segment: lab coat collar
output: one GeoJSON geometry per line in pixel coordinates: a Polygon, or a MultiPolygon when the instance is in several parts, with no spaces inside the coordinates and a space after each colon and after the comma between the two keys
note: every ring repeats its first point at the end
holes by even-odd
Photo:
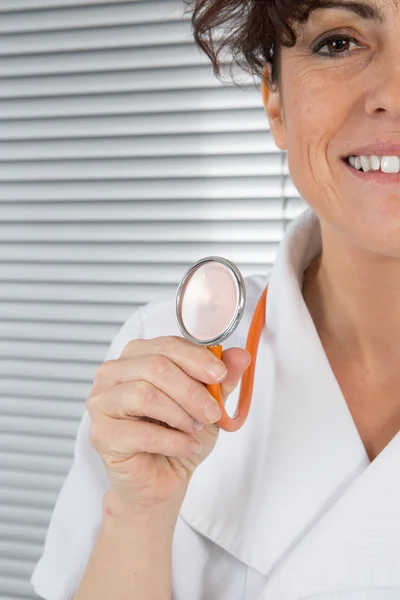
{"type": "MultiPolygon", "coordinates": [[[[347,491],[370,464],[366,451],[326,355],[302,294],[303,274],[310,262],[323,249],[318,218],[311,208],[307,209],[288,226],[270,274],[266,313],[266,326],[261,336],[257,359],[252,403],[247,421],[239,431],[231,433],[221,430],[215,449],[193,474],[180,514],[189,525],[237,558],[266,576],[270,576],[325,518],[330,509],[347,491]]],[[[257,300],[252,298],[246,313],[231,346],[244,346],[249,324],[257,300]]],[[[227,406],[231,415],[236,404],[239,388],[228,399],[227,406]]],[[[370,485],[374,486],[374,478],[371,474],[370,485]]]]}

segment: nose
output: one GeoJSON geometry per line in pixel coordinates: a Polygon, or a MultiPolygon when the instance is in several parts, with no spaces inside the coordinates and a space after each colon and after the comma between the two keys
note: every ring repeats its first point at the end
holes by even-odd
{"type": "Polygon", "coordinates": [[[369,90],[366,101],[366,112],[372,116],[377,113],[387,112],[387,117],[398,121],[398,126],[400,129],[400,35],[397,31],[397,39],[383,48],[378,61],[373,70],[371,78],[368,84],[369,90]]]}

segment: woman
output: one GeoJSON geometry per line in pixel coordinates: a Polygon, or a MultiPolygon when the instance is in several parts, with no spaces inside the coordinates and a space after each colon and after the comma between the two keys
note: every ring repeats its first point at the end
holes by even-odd
{"type": "Polygon", "coordinates": [[[145,306],[130,317],[113,341],[106,362],[98,369],[77,438],[74,464],[58,498],[46,540],[45,551],[31,578],[37,594],[48,600],[171,600],[392,600],[400,598],[400,343],[400,192],[399,184],[400,128],[400,12],[396,3],[380,0],[373,3],[319,0],[197,0],[193,15],[196,40],[210,56],[218,74],[218,47],[229,46],[237,60],[245,59],[253,71],[262,73],[262,95],[276,146],[288,152],[290,175],[309,208],[289,226],[270,275],[246,278],[248,300],[244,317],[219,362],[205,347],[197,347],[179,337],[172,296],[145,306]],[[221,382],[229,413],[237,402],[237,384],[250,359],[243,347],[256,302],[268,282],[266,326],[260,341],[252,405],[246,424],[235,434],[219,430],[212,399],[203,383],[221,382]],[[209,36],[222,25],[217,42],[209,36]]]}

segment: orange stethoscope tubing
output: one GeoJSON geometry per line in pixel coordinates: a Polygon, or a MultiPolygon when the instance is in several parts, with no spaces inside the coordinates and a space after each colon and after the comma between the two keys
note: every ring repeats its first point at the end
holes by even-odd
{"type": "MultiPolygon", "coordinates": [[[[239,398],[234,417],[232,419],[226,412],[222,396],[220,383],[214,384],[207,384],[206,387],[211,394],[216,400],[221,408],[222,414],[221,419],[215,423],[222,429],[229,432],[234,432],[241,428],[247,418],[249,412],[252,396],[257,353],[260,337],[265,324],[266,300],[268,289],[268,285],[261,296],[256,307],[249,330],[246,345],[246,350],[251,354],[251,360],[250,364],[242,376],[239,398]]],[[[217,358],[222,359],[222,345],[210,346],[208,348],[217,358]]]]}

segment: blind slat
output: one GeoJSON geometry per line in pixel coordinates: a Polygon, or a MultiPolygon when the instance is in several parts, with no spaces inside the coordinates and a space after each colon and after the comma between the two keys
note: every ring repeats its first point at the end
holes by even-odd
{"type": "Polygon", "coordinates": [[[35,161],[74,160],[78,159],[150,157],[197,156],[199,161],[203,161],[205,156],[231,155],[247,153],[251,155],[257,155],[263,153],[278,154],[270,136],[264,132],[243,132],[237,133],[192,135],[156,136],[139,136],[122,138],[61,140],[57,141],[42,141],[0,142],[0,161],[35,161]]]}
{"type": "MultiPolygon", "coordinates": [[[[157,283],[177,284],[183,275],[192,265],[188,262],[173,265],[166,271],[164,265],[160,264],[143,265],[139,264],[115,265],[113,269],[105,269],[103,264],[72,264],[34,263],[26,264],[9,262],[11,263],[0,263],[0,279],[10,282],[35,282],[39,284],[45,282],[78,283],[106,283],[111,285],[115,283],[145,283],[152,284],[157,283]]],[[[80,327],[63,326],[58,329],[55,325],[47,325],[27,326],[25,322],[19,331],[14,329],[13,324],[10,325],[11,329],[5,324],[0,323],[0,334],[7,336],[8,332],[14,338],[24,334],[27,338],[40,339],[71,339],[90,342],[96,341],[103,342],[115,331],[115,327],[98,324],[94,326],[80,327]]],[[[257,265],[238,264],[243,275],[254,274],[258,269],[257,265]]],[[[33,319],[28,313],[25,317],[33,319]]]]}
{"type": "Polygon", "coordinates": [[[64,475],[39,473],[24,471],[17,471],[13,472],[0,468],[0,486],[12,486],[21,488],[41,490],[46,489],[53,491],[60,489],[65,477],[64,475]]]}
{"type": "MultiPolygon", "coordinates": [[[[9,433],[14,432],[18,434],[25,434],[34,436],[38,435],[49,436],[55,435],[67,438],[75,437],[78,425],[78,422],[65,418],[58,420],[54,418],[48,419],[42,416],[38,417],[32,417],[29,419],[24,419],[24,417],[19,415],[5,416],[0,415],[0,431],[9,433]]],[[[51,464],[56,464],[52,462],[52,457],[48,457],[50,461],[47,465],[46,461],[43,462],[43,468],[49,468],[51,464]]],[[[6,360],[10,365],[13,361],[16,365],[16,361],[6,360]]],[[[4,467],[7,465],[0,460],[0,464],[4,467]]],[[[27,364],[23,361],[19,361],[19,364],[27,364]]],[[[25,468],[29,466],[28,461],[25,468]]],[[[63,465],[60,461],[60,467],[63,465]]],[[[3,362],[0,359],[0,364],[3,362]]]]}
{"type": "MultiPolygon", "coordinates": [[[[96,8],[102,5],[129,4],[133,2],[139,5],[151,3],[146,0],[142,1],[138,0],[0,0],[0,12],[5,13],[13,13],[17,11],[42,11],[45,9],[58,9],[61,7],[67,7],[80,10],[83,7],[92,7],[96,8]]],[[[171,10],[173,10],[173,5],[170,4],[171,10]]]]}
{"type": "MultiPolygon", "coordinates": [[[[31,561],[27,561],[11,559],[6,559],[2,558],[4,559],[0,559],[0,576],[4,576],[8,575],[13,577],[17,576],[19,578],[28,579],[34,568],[34,563],[31,561]]],[[[0,600],[3,600],[4,596],[0,595],[0,600]]],[[[10,600],[15,600],[15,597],[13,598],[10,597],[10,600]]]]}
{"type": "Polygon", "coordinates": [[[152,222],[152,223],[141,222],[97,223],[60,223],[36,224],[34,229],[29,228],[24,224],[0,224],[0,238],[3,243],[7,241],[36,242],[45,244],[49,242],[79,242],[83,243],[108,242],[160,243],[199,242],[245,242],[250,239],[255,243],[268,241],[276,238],[281,229],[281,221],[231,221],[227,219],[223,221],[190,221],[179,223],[152,222]]]}
{"type": "MultiPolygon", "coordinates": [[[[25,542],[9,541],[4,541],[0,540],[0,559],[6,558],[7,559],[15,558],[27,561],[29,560],[37,562],[39,559],[43,549],[43,544],[34,544],[25,542]]],[[[10,591],[4,584],[5,578],[0,576],[0,590],[4,593],[9,593],[10,591]]],[[[31,589],[29,585],[28,589],[31,589]]]]}
{"type": "Polygon", "coordinates": [[[54,139],[61,138],[65,139],[77,137],[83,138],[116,137],[123,137],[131,135],[144,136],[189,134],[221,132],[243,132],[262,131],[268,126],[265,114],[257,108],[248,109],[234,109],[223,111],[205,111],[162,114],[152,114],[107,116],[84,118],[75,117],[59,119],[54,118],[25,120],[12,120],[0,121],[0,139],[4,140],[23,139],[54,139]]]}
{"type": "Polygon", "coordinates": [[[90,223],[137,222],[145,221],[150,222],[159,221],[161,214],[163,222],[177,222],[176,226],[181,226],[181,221],[216,222],[225,221],[229,215],[229,221],[277,221],[283,219],[284,213],[281,199],[272,198],[268,201],[247,199],[225,199],[205,200],[194,202],[189,201],[163,202],[158,201],[148,202],[135,201],[131,203],[114,201],[110,203],[81,202],[77,205],[60,201],[56,203],[37,202],[33,203],[0,202],[0,223],[6,223],[19,222],[40,224],[44,222],[90,223]],[[74,211],[71,207],[80,209],[74,211]]]}
{"type": "Polygon", "coordinates": [[[0,398],[0,411],[1,415],[9,416],[13,415],[22,416],[31,416],[50,419],[73,419],[80,420],[84,412],[84,408],[83,404],[69,401],[69,400],[37,399],[18,397],[13,397],[2,394],[0,398]]]}
{"type": "Polygon", "coordinates": [[[140,305],[134,302],[126,304],[118,303],[114,304],[93,304],[65,303],[61,302],[57,303],[43,303],[32,301],[24,302],[19,299],[13,302],[0,301],[0,319],[11,320],[19,319],[23,326],[28,323],[40,321],[57,322],[61,324],[104,324],[108,323],[119,328],[120,324],[126,321],[129,317],[140,305]]]}
{"type": "MultiPolygon", "coordinates": [[[[30,543],[44,543],[45,532],[43,527],[36,527],[27,523],[22,526],[10,522],[0,523],[0,539],[14,541],[12,540],[23,541],[30,543]]],[[[12,507],[7,510],[8,507],[4,507],[0,510],[0,514],[3,514],[5,518],[9,518],[12,513],[12,507]]],[[[48,518],[46,523],[48,525],[48,518]]]]}
{"type": "Polygon", "coordinates": [[[83,50],[71,52],[58,52],[54,54],[40,54],[16,56],[12,56],[5,58],[0,57],[0,77],[20,77],[24,76],[35,77],[39,75],[54,75],[78,73],[103,73],[140,70],[205,65],[208,59],[196,47],[188,43],[167,44],[156,47],[126,48],[116,48],[105,51],[99,49],[93,50],[83,50]]]}
{"type": "MultiPolygon", "coordinates": [[[[66,475],[71,466],[71,458],[56,456],[35,455],[24,453],[0,452],[0,463],[5,470],[10,470],[23,471],[27,469],[31,471],[60,474],[66,475]]],[[[15,509],[15,512],[30,514],[40,514],[42,511],[30,509],[15,509]]],[[[8,424],[12,423],[14,430],[20,433],[22,432],[15,426],[16,418],[8,418],[8,424]]],[[[3,509],[3,505],[0,505],[0,521],[6,517],[3,509]]],[[[38,429],[37,434],[46,434],[49,429],[44,427],[43,430],[38,429]]],[[[7,425],[7,421],[2,420],[5,418],[0,417],[0,427],[7,425]]],[[[71,437],[76,435],[76,425],[70,432],[71,437]]],[[[62,435],[66,435],[67,428],[61,429],[62,435]]],[[[24,417],[19,417],[20,422],[24,417]]],[[[14,431],[10,427],[9,432],[14,431]]],[[[26,432],[30,434],[31,430],[26,432]]],[[[48,513],[46,510],[46,518],[48,513]]]]}
{"type": "Polygon", "coordinates": [[[49,53],[101,48],[118,48],[126,46],[130,47],[151,46],[163,45],[171,43],[187,43],[190,39],[190,34],[187,25],[181,21],[167,21],[162,23],[146,23],[146,28],[139,25],[116,25],[105,28],[92,26],[80,29],[71,29],[67,31],[41,31],[36,33],[4,34],[0,37],[0,56],[30,54],[49,52],[49,53]]]}
{"type": "MultiPolygon", "coordinates": [[[[55,437],[46,437],[28,436],[20,434],[14,434],[2,433],[0,437],[0,451],[29,452],[43,455],[48,454],[53,456],[68,457],[72,457],[74,452],[75,442],[71,439],[55,437]]],[[[17,478],[17,483],[12,483],[8,485],[2,481],[0,488],[14,487],[21,489],[23,486],[22,476],[17,478]]],[[[45,492],[46,488],[37,488],[37,492],[45,492]]]]}
{"type": "Polygon", "coordinates": [[[199,203],[203,200],[231,199],[244,198],[269,200],[279,198],[282,187],[282,176],[274,175],[259,177],[236,177],[204,178],[170,179],[136,180],[134,185],[129,181],[124,180],[106,181],[88,181],[36,182],[32,181],[7,183],[0,181],[0,198],[10,202],[22,201],[27,202],[46,201],[54,203],[74,198],[74,202],[86,201],[95,202],[120,200],[129,201],[139,200],[143,201],[154,200],[166,202],[181,200],[195,200],[199,203]]]}
{"type": "Polygon", "coordinates": [[[45,491],[35,491],[31,490],[29,496],[20,493],[19,488],[8,488],[4,486],[0,490],[0,501],[2,506],[6,505],[26,507],[31,509],[36,507],[42,510],[45,509],[53,509],[57,498],[57,493],[45,491]]]}
{"type": "MultiPolygon", "coordinates": [[[[33,401],[37,399],[45,399],[50,398],[55,401],[68,399],[71,403],[77,401],[79,404],[84,401],[90,392],[92,385],[90,381],[85,382],[77,381],[60,381],[37,377],[32,378],[27,377],[23,379],[7,378],[0,380],[0,390],[2,394],[17,397],[23,396],[28,397],[33,401]]],[[[0,445],[4,441],[0,438],[0,445]]],[[[54,451],[49,444],[50,451],[54,451]]],[[[22,439],[17,441],[22,444],[22,439]]],[[[13,445],[13,450],[17,447],[13,445]]],[[[10,438],[7,442],[11,443],[10,438]]],[[[73,446],[64,446],[69,448],[73,446]]],[[[7,446],[1,447],[7,449],[7,446]]],[[[21,448],[25,448],[24,444],[21,448]]]]}
{"type": "Polygon", "coordinates": [[[146,303],[152,299],[164,297],[175,292],[176,286],[172,285],[118,285],[116,284],[111,287],[106,285],[92,284],[85,286],[81,284],[80,285],[53,283],[45,283],[39,286],[32,283],[4,283],[0,290],[0,299],[11,300],[14,298],[23,299],[31,299],[51,301],[57,300],[65,302],[66,300],[86,302],[94,303],[99,302],[103,303],[108,301],[113,302],[119,301],[127,303],[134,298],[137,302],[146,303]]]}
{"type": "MultiPolygon", "coordinates": [[[[238,243],[196,242],[189,244],[168,243],[163,246],[157,243],[147,244],[124,243],[116,244],[86,244],[77,242],[69,245],[61,243],[57,244],[33,244],[25,243],[23,248],[20,244],[4,244],[0,242],[0,253],[5,261],[25,261],[29,263],[33,261],[56,262],[78,262],[84,255],[86,264],[93,262],[110,264],[121,263],[153,263],[157,261],[170,264],[181,263],[183,254],[187,261],[194,262],[205,256],[212,255],[228,257],[235,262],[243,261],[257,265],[262,269],[269,268],[276,255],[278,244],[270,241],[266,243],[258,243],[250,242],[238,243]]],[[[97,296],[92,300],[85,294],[80,296],[82,301],[103,304],[107,302],[122,303],[140,303],[147,300],[148,296],[117,296],[109,289],[107,297],[97,296]]],[[[66,290],[68,297],[56,294],[52,299],[51,295],[43,295],[41,290],[35,293],[33,289],[31,296],[24,293],[18,298],[22,300],[33,299],[51,301],[56,299],[61,302],[68,300],[74,301],[74,296],[66,290]]],[[[0,288],[0,300],[10,298],[9,294],[14,290],[8,287],[7,295],[4,290],[0,288]]],[[[11,299],[18,300],[14,293],[11,299]]],[[[26,287],[20,287],[19,290],[24,291],[26,287]]],[[[284,224],[280,224],[282,231],[284,224]]]]}
{"type": "Polygon", "coordinates": [[[27,360],[69,361],[73,362],[80,360],[96,363],[102,362],[107,351],[108,347],[108,343],[102,344],[77,343],[65,342],[45,342],[37,340],[33,341],[26,340],[22,341],[8,340],[0,347],[0,358],[15,358],[27,360]]]}
{"type": "MultiPolygon", "coordinates": [[[[99,323],[93,324],[74,324],[37,322],[15,321],[8,319],[8,322],[0,321],[0,336],[8,340],[40,341],[66,342],[70,341],[79,342],[86,347],[87,344],[96,345],[107,345],[114,335],[117,333],[118,329],[115,325],[108,325],[99,323]]],[[[0,266],[0,280],[3,274],[0,266]]]]}
{"type": "Polygon", "coordinates": [[[134,159],[124,158],[105,160],[54,160],[47,162],[0,162],[0,181],[20,181],[84,180],[99,179],[100,173],[103,180],[128,179],[184,178],[209,177],[227,177],[233,169],[237,177],[242,176],[256,176],[275,175],[281,172],[281,160],[279,154],[271,154],[267,162],[265,155],[255,154],[256,155],[206,156],[186,157],[138,158],[134,159]]]}
{"type": "Polygon", "coordinates": [[[182,89],[182,82],[185,81],[185,90],[217,87],[218,85],[205,65],[194,66],[188,67],[178,67],[167,69],[157,69],[121,71],[105,73],[88,73],[68,75],[36,76],[28,78],[1,78],[0,98],[29,98],[42,97],[79,96],[89,94],[103,95],[124,92],[144,92],[149,95],[166,90],[182,89]]]}
{"type": "Polygon", "coordinates": [[[0,100],[0,120],[49,118],[58,117],[87,116],[127,114],[131,115],[139,113],[146,114],[191,111],[224,110],[243,108],[248,109],[260,106],[259,93],[250,88],[234,89],[219,87],[211,88],[185,89],[168,91],[152,92],[119,93],[98,95],[85,95],[66,97],[52,97],[0,100]]]}
{"type": "Polygon", "coordinates": [[[155,21],[166,22],[170,20],[177,20],[182,21],[184,17],[182,9],[178,3],[156,1],[148,2],[124,2],[120,0],[116,2],[111,1],[105,2],[97,1],[77,3],[61,1],[48,3],[48,8],[52,7],[56,10],[46,10],[46,2],[38,3],[33,0],[26,2],[18,0],[12,0],[12,4],[4,1],[0,3],[0,32],[5,33],[38,31],[72,29],[91,27],[112,27],[119,24],[133,23],[137,24],[155,21]],[[9,13],[5,12],[7,7],[11,9],[9,13]],[[73,6],[67,9],[68,4],[73,6]],[[61,8],[64,3],[66,8],[61,8]],[[22,6],[25,10],[21,11],[22,6]],[[34,10],[39,8],[43,10],[34,10]]]}
{"type": "MultiPolygon", "coordinates": [[[[31,586],[29,582],[26,582],[18,578],[6,577],[0,576],[0,588],[2,592],[11,594],[15,597],[24,599],[31,598],[31,586]]],[[[23,555],[27,557],[29,551],[25,551],[23,555]]],[[[39,546],[31,544],[31,548],[36,548],[39,546]]],[[[1,556],[1,545],[0,547],[0,558],[1,556]]]]}
{"type": "MultiPolygon", "coordinates": [[[[90,384],[92,383],[97,363],[93,362],[67,362],[43,360],[28,360],[12,358],[6,359],[0,358],[0,377],[9,378],[19,378],[42,379],[53,380],[57,382],[68,381],[80,381],[90,384]]],[[[56,430],[56,423],[52,425],[56,430]]]]}

